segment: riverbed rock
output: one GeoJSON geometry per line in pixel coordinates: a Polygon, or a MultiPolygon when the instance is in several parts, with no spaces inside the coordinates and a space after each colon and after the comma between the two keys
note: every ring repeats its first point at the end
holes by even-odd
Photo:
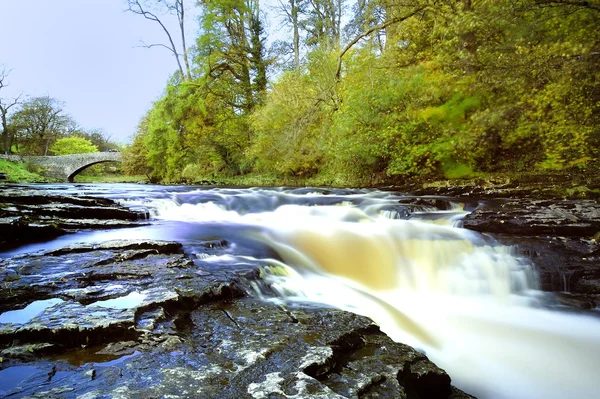
{"type": "MultiPolygon", "coordinates": [[[[17,256],[0,260],[0,378],[4,383],[0,388],[0,395],[34,398],[60,397],[79,398],[128,397],[293,398],[466,398],[470,396],[452,387],[450,377],[427,359],[425,355],[386,336],[370,319],[339,310],[301,304],[285,307],[279,303],[250,298],[247,294],[260,282],[260,264],[240,272],[187,256],[178,242],[120,240],[98,244],[75,245],[57,250],[17,256]],[[29,309],[29,315],[17,313],[29,309]]],[[[206,241],[206,247],[218,252],[228,250],[227,240],[206,241]]]]}
{"type": "Polygon", "coordinates": [[[570,200],[514,200],[508,201],[484,202],[478,209],[466,216],[463,222],[464,227],[481,232],[504,234],[514,234],[524,236],[539,236],[543,235],[564,236],[591,237],[600,231],[600,203],[589,200],[574,201],[570,200]]]}
{"type": "Polygon", "coordinates": [[[86,229],[107,229],[139,226],[143,221],[149,217],[147,210],[141,209],[128,209],[109,199],[41,193],[32,189],[8,186],[0,192],[0,251],[29,243],[49,240],[68,233],[86,229]]]}
{"type": "Polygon", "coordinates": [[[598,242],[592,239],[577,237],[537,236],[495,235],[496,239],[502,244],[514,246],[520,255],[529,259],[533,266],[539,278],[540,289],[555,294],[548,298],[549,303],[568,308],[583,310],[593,310],[600,306],[600,246],[598,242]]]}

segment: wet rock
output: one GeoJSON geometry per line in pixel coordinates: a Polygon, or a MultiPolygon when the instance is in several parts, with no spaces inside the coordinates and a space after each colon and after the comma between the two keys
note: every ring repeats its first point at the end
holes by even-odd
{"type": "Polygon", "coordinates": [[[135,317],[134,310],[126,309],[91,308],[82,305],[76,302],[63,302],[49,308],[25,323],[0,323],[0,342],[14,342],[29,343],[38,341],[51,343],[67,347],[71,347],[108,341],[116,338],[131,337],[135,335],[134,327],[135,317]]]}
{"type": "MultiPolygon", "coordinates": [[[[110,335],[127,334],[135,328],[137,314],[151,314],[161,306],[164,313],[172,308],[189,306],[221,296],[229,298],[241,295],[239,289],[230,281],[202,278],[191,260],[182,253],[181,244],[172,242],[124,240],[94,245],[80,245],[32,255],[26,255],[0,260],[0,278],[4,282],[0,292],[0,311],[7,311],[0,318],[0,335],[7,340],[22,340],[50,342],[62,345],[80,345],[80,339],[71,336],[78,332],[85,332],[85,343],[112,339],[110,335]],[[9,314],[38,312],[25,319],[9,314]],[[45,307],[40,303],[45,301],[56,301],[45,307]]],[[[155,321],[146,316],[146,324],[155,323],[162,318],[157,312],[155,321]]]]}
{"type": "Polygon", "coordinates": [[[139,209],[126,209],[110,199],[42,194],[36,191],[22,188],[3,190],[0,194],[0,251],[29,243],[49,240],[61,235],[83,229],[101,229],[118,228],[138,226],[141,220],[149,218],[147,210],[139,209]]]}
{"type": "Polygon", "coordinates": [[[566,306],[571,308],[593,310],[600,302],[600,246],[595,236],[600,230],[600,203],[589,200],[510,200],[506,201],[482,201],[479,208],[464,218],[463,227],[487,234],[491,234],[503,244],[514,246],[522,256],[530,260],[539,276],[540,288],[545,291],[566,293],[548,299],[550,306],[566,306]]]}
{"type": "Polygon", "coordinates": [[[425,359],[420,359],[408,365],[401,371],[399,377],[408,387],[414,391],[419,398],[448,398],[452,393],[450,382],[450,378],[444,371],[425,359]]]}
{"type": "Polygon", "coordinates": [[[554,300],[555,306],[559,307],[563,306],[569,309],[574,309],[584,311],[595,311],[598,306],[600,306],[600,296],[592,294],[574,294],[566,292],[561,292],[555,294],[552,299],[554,300]]]}
{"type": "Polygon", "coordinates": [[[277,306],[246,298],[232,301],[207,303],[189,311],[193,328],[188,332],[169,337],[161,342],[129,342],[122,346],[110,345],[118,353],[129,353],[119,358],[105,362],[74,364],[58,359],[54,361],[55,367],[63,372],[63,377],[43,387],[25,384],[13,392],[18,395],[38,397],[41,392],[69,387],[74,397],[181,397],[258,398],[280,397],[297,398],[366,398],[370,397],[419,398],[465,398],[470,397],[451,386],[450,379],[445,372],[434,365],[422,354],[407,346],[391,341],[369,319],[338,310],[307,308],[296,308],[292,310],[299,322],[295,323],[277,306]],[[315,364],[327,365],[316,374],[315,364]]]}
{"type": "Polygon", "coordinates": [[[514,200],[516,201],[484,203],[481,207],[465,217],[464,222],[464,227],[481,232],[504,234],[512,234],[526,236],[553,235],[566,236],[591,237],[600,230],[600,204],[595,201],[584,200],[578,201],[544,200],[514,200]]]}
{"type": "MultiPolygon", "coordinates": [[[[157,254],[178,254],[183,252],[182,243],[165,241],[141,240],[112,240],[96,244],[80,244],[69,246],[53,251],[50,251],[44,254],[50,256],[56,256],[95,251],[119,251],[119,253],[129,250],[140,251],[147,250],[157,254]]],[[[121,255],[121,260],[125,259],[121,255]]]]}
{"type": "Polygon", "coordinates": [[[26,205],[17,205],[18,212],[22,214],[39,215],[50,217],[76,219],[100,219],[137,220],[142,218],[140,214],[130,211],[115,204],[111,206],[98,206],[88,205],[60,204],[53,203],[32,206],[26,205]]]}
{"type": "Polygon", "coordinates": [[[419,178],[397,182],[390,186],[383,187],[383,189],[407,193],[418,196],[434,196],[457,197],[484,198],[549,198],[599,199],[598,178],[593,173],[573,174],[558,174],[520,173],[509,175],[490,175],[483,178],[476,178],[456,180],[445,180],[433,181],[419,178]]]}
{"type": "Polygon", "coordinates": [[[3,349],[0,353],[3,359],[6,358],[32,360],[37,356],[43,355],[52,352],[54,349],[54,345],[47,343],[34,343],[36,344],[24,345],[19,345],[13,346],[3,349]]]}
{"type": "Polygon", "coordinates": [[[21,216],[10,216],[8,217],[0,217],[0,250],[6,249],[12,246],[22,245],[27,243],[41,241],[50,240],[68,232],[64,229],[54,224],[42,223],[37,223],[33,220],[27,217],[21,216]]]}

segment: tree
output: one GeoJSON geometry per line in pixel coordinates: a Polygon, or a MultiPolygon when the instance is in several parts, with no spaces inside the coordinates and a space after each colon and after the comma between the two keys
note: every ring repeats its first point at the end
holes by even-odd
{"type": "Polygon", "coordinates": [[[102,152],[113,149],[117,148],[119,145],[111,140],[111,136],[106,133],[103,129],[82,129],[78,128],[76,132],[72,133],[76,136],[84,138],[88,140],[97,147],[98,151],[102,152]]]}
{"type": "Polygon", "coordinates": [[[36,97],[25,101],[17,112],[13,114],[11,120],[21,137],[29,153],[37,155],[48,155],[48,151],[55,140],[72,132],[76,129],[76,124],[72,118],[63,111],[63,104],[57,100],[48,96],[36,97]]]}
{"type": "Polygon", "coordinates": [[[307,16],[300,24],[307,33],[307,46],[325,45],[335,48],[340,48],[341,34],[342,29],[341,24],[343,9],[344,0],[307,0],[309,6],[306,12],[307,16]]]}
{"type": "Polygon", "coordinates": [[[288,0],[284,4],[284,0],[278,0],[279,2],[278,10],[283,13],[285,17],[284,20],[286,24],[291,24],[292,28],[292,45],[291,45],[294,56],[294,66],[297,73],[300,71],[300,28],[301,18],[300,20],[301,11],[306,5],[306,0],[288,0]]]}
{"type": "Polygon", "coordinates": [[[341,72],[342,64],[342,60],[345,54],[355,45],[362,39],[374,33],[378,32],[382,30],[411,18],[424,10],[424,6],[419,8],[415,8],[405,15],[392,17],[387,19],[386,21],[371,27],[369,27],[364,31],[356,35],[356,37],[345,46],[341,51],[338,58],[338,64],[335,75],[337,80],[339,81],[341,72]]]}
{"type": "Polygon", "coordinates": [[[168,85],[165,96],[154,104],[144,129],[135,139],[136,169],[142,160],[158,180],[210,178],[253,171],[283,177],[315,177],[341,185],[371,184],[418,175],[453,178],[488,171],[572,170],[593,171],[600,166],[600,31],[596,28],[600,2],[568,0],[355,0],[352,20],[343,28],[344,2],[337,0],[280,0],[279,7],[289,24],[295,71],[284,72],[269,86],[267,80],[270,61],[264,54],[261,10],[257,0],[202,0],[201,30],[194,59],[195,78],[182,84],[175,79],[168,85]]]}
{"type": "Polygon", "coordinates": [[[327,141],[332,115],[338,105],[335,90],[334,70],[336,61],[335,52],[319,47],[309,54],[305,73],[301,74],[288,72],[281,77],[269,93],[264,104],[256,109],[250,118],[251,124],[256,136],[248,153],[252,156],[255,167],[262,172],[273,173],[282,176],[296,176],[309,177],[318,172],[322,166],[325,155],[324,143],[327,141]]]}
{"type": "MultiPolygon", "coordinates": [[[[7,155],[11,153],[12,140],[13,136],[11,134],[11,127],[8,123],[8,113],[11,108],[19,104],[20,96],[15,97],[17,98],[9,99],[4,99],[0,96],[0,116],[2,124],[2,141],[5,155],[7,155]]],[[[7,77],[8,77],[8,73],[5,68],[0,71],[0,90],[8,86],[7,77]]]]}
{"type": "Polygon", "coordinates": [[[158,23],[166,35],[168,40],[168,45],[159,43],[153,44],[144,44],[144,46],[149,48],[156,47],[161,47],[165,48],[171,52],[176,60],[182,80],[191,80],[192,78],[186,42],[185,25],[185,9],[184,0],[160,0],[153,2],[158,4],[162,11],[176,16],[178,25],[181,43],[181,52],[175,43],[174,39],[169,30],[157,14],[159,11],[155,10],[156,6],[147,6],[148,1],[132,0],[127,0],[128,10],[135,14],[140,15],[149,20],[158,23]],[[185,70],[181,63],[181,56],[184,62],[185,70]]]}
{"type": "Polygon", "coordinates": [[[267,87],[267,69],[268,65],[265,59],[264,41],[265,41],[258,0],[205,1],[201,2],[203,7],[202,22],[203,33],[197,40],[198,55],[196,61],[202,70],[201,76],[209,92],[219,97],[226,107],[233,107],[237,113],[245,114],[250,112],[255,106],[261,102],[267,87]]]}
{"type": "Polygon", "coordinates": [[[81,137],[73,136],[71,137],[67,137],[61,138],[56,140],[50,149],[50,151],[56,155],[64,155],[86,153],[98,152],[98,148],[88,140],[81,137]]]}
{"type": "Polygon", "coordinates": [[[122,152],[122,168],[123,172],[129,175],[146,175],[150,181],[151,179],[150,174],[151,176],[152,171],[148,164],[147,156],[148,154],[148,149],[145,142],[147,140],[149,119],[150,119],[150,113],[147,113],[140,121],[137,127],[137,131],[131,144],[125,147],[122,152]]]}

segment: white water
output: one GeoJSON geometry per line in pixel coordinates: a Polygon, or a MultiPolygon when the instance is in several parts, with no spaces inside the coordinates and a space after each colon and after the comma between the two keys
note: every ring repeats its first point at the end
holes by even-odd
{"type": "MultiPolygon", "coordinates": [[[[228,200],[218,204],[212,201],[193,203],[163,199],[152,203],[156,217],[171,221],[224,223],[253,226],[252,238],[268,245],[283,259],[287,275],[273,274],[269,280],[286,300],[310,301],[328,304],[371,317],[392,338],[425,351],[430,358],[451,375],[454,384],[481,398],[596,398],[600,393],[600,319],[548,310],[541,308],[536,278],[527,260],[516,257],[515,249],[498,245],[473,232],[453,226],[464,213],[461,209],[434,214],[425,211],[409,220],[390,219],[389,200],[381,196],[374,198],[367,193],[349,196],[333,205],[312,206],[294,204],[299,198],[280,200],[287,194],[249,193],[246,200],[272,196],[270,206],[259,208],[232,206],[228,200]]],[[[306,198],[317,194],[304,194],[294,196],[306,198]]]]}

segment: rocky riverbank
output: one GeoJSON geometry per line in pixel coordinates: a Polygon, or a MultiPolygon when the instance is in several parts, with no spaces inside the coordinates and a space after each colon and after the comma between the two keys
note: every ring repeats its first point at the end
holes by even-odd
{"type": "MultiPolygon", "coordinates": [[[[214,273],[197,266],[183,251],[180,243],[157,241],[113,241],[95,245],[78,245],[53,251],[18,256],[0,261],[0,313],[0,325],[2,394],[12,397],[49,398],[153,397],[254,398],[279,397],[312,398],[375,397],[415,398],[466,398],[470,396],[452,387],[450,377],[428,360],[426,356],[405,345],[393,342],[369,319],[338,310],[310,307],[286,308],[250,298],[247,294],[248,282],[260,280],[260,270],[255,268],[214,273]]],[[[207,249],[217,251],[228,243],[206,242],[207,249]]]]}
{"type": "Polygon", "coordinates": [[[51,194],[13,185],[2,187],[0,194],[0,251],[35,242],[49,240],[65,234],[82,230],[118,228],[138,226],[149,216],[145,210],[133,210],[127,209],[108,199],[69,195],[51,194]]]}
{"type": "MultiPolygon", "coordinates": [[[[270,288],[261,281],[261,265],[241,270],[202,268],[202,262],[185,254],[181,243],[149,240],[118,240],[95,244],[78,244],[54,250],[14,256],[0,261],[0,396],[38,398],[170,397],[241,398],[291,397],[302,398],[385,397],[412,398],[466,398],[470,396],[453,387],[449,376],[420,353],[405,345],[392,342],[370,319],[338,310],[311,306],[287,308],[253,298],[253,287],[260,286],[267,292],[270,288]]],[[[12,186],[0,192],[0,251],[76,231],[137,226],[146,222],[148,215],[144,210],[127,210],[111,200],[83,196],[52,194],[12,186]]],[[[205,252],[216,256],[230,246],[224,239],[205,242],[205,252]]]]}
{"type": "Polygon", "coordinates": [[[386,188],[418,196],[414,201],[444,209],[448,207],[448,202],[441,198],[452,198],[454,203],[464,203],[470,212],[463,221],[464,227],[490,236],[506,245],[514,245],[520,255],[531,260],[540,280],[540,289],[554,294],[550,300],[560,307],[575,308],[582,310],[593,310],[600,307],[600,183],[596,176],[548,175],[533,174],[509,177],[493,177],[487,180],[474,179],[460,183],[447,181],[409,183],[386,188]]]}

